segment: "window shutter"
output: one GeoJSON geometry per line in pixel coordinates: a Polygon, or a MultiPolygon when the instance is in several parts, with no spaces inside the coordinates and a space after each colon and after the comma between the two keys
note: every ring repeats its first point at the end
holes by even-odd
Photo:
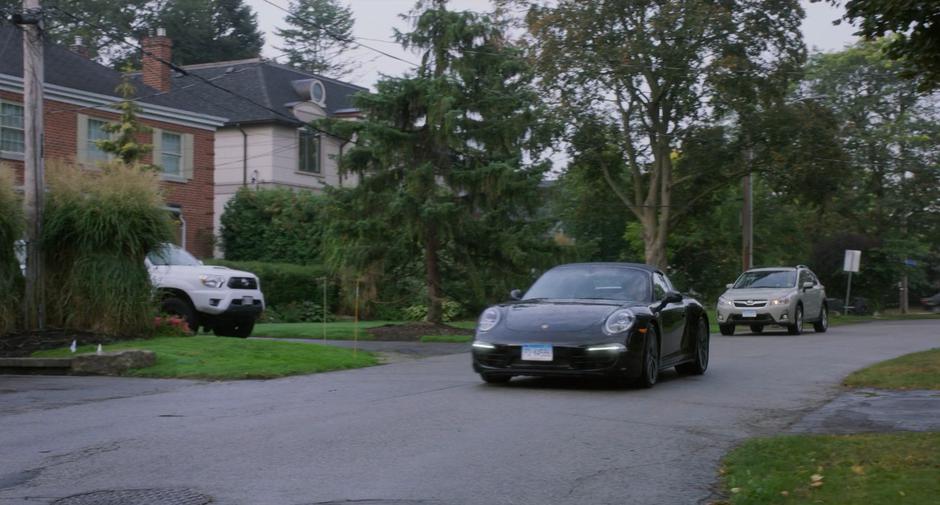
{"type": "Polygon", "coordinates": [[[183,174],[186,179],[192,179],[194,176],[194,138],[192,134],[182,134],[182,143],[183,153],[182,151],[183,174]]]}
{"type": "Polygon", "coordinates": [[[151,150],[152,160],[151,164],[155,166],[160,167],[162,172],[161,146],[162,148],[162,130],[155,128],[151,128],[152,134],[151,150]]]}
{"type": "Polygon", "coordinates": [[[81,114],[77,114],[77,131],[76,136],[77,140],[76,151],[76,161],[81,162],[87,161],[88,122],[88,116],[81,114]]]}

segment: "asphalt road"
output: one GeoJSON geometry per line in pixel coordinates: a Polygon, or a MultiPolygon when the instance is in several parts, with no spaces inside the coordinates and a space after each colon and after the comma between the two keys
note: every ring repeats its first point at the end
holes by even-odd
{"type": "Polygon", "coordinates": [[[837,382],[853,369],[900,354],[940,346],[940,321],[905,321],[838,327],[825,334],[713,337],[711,369],[702,377],[679,377],[669,372],[653,390],[620,390],[589,382],[524,379],[502,386],[484,386],[470,370],[468,354],[446,355],[365,369],[275,380],[216,383],[99,378],[0,377],[0,504],[35,504],[102,489],[187,488],[215,497],[216,503],[289,505],[370,500],[366,503],[483,504],[695,504],[710,499],[720,456],[743,438],[780,432],[838,392],[837,382]]]}

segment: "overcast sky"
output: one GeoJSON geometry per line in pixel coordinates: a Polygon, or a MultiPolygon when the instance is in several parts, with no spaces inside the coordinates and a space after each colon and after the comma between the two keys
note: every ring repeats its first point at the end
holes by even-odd
{"type": "MultiPolygon", "coordinates": [[[[412,9],[416,0],[338,0],[342,3],[352,7],[355,19],[354,36],[391,42],[393,27],[405,31],[410,27],[397,16],[412,9]]],[[[811,3],[807,0],[801,0],[807,15],[803,25],[804,36],[808,47],[823,51],[838,50],[854,40],[852,27],[844,23],[840,26],[833,26],[832,21],[840,17],[843,10],[824,3],[811,3]]],[[[360,68],[345,79],[363,86],[371,87],[378,79],[381,74],[397,75],[409,69],[408,64],[363,48],[356,48],[351,53],[360,63],[360,68]]],[[[274,34],[274,29],[284,25],[285,12],[261,0],[246,0],[257,13],[261,30],[265,33],[266,44],[263,53],[265,57],[272,58],[284,52],[277,49],[282,43],[274,34]]],[[[363,43],[406,60],[417,61],[417,56],[404,51],[397,44],[372,40],[359,40],[363,43]]],[[[449,8],[453,10],[468,9],[482,11],[491,10],[490,0],[451,0],[449,8]]],[[[268,0],[272,3],[287,9],[290,0],[268,0]]]]}

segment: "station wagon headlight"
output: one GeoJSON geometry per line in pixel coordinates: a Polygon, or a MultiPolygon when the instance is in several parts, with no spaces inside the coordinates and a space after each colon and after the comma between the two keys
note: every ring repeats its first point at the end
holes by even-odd
{"type": "Polygon", "coordinates": [[[613,335],[622,333],[627,331],[632,327],[635,322],[636,318],[635,314],[629,309],[620,309],[609,315],[604,325],[604,332],[608,335],[613,335]]]}
{"type": "Polygon", "coordinates": [[[480,331],[485,332],[490,330],[496,326],[499,322],[501,317],[500,315],[500,311],[494,307],[490,307],[483,312],[479,320],[477,328],[480,331]]]}
{"type": "Polygon", "coordinates": [[[770,302],[771,305],[786,305],[790,303],[791,297],[793,295],[788,295],[774,299],[773,298],[770,302]]]}
{"type": "Polygon", "coordinates": [[[212,288],[217,288],[221,287],[224,283],[224,277],[216,275],[201,275],[199,278],[203,285],[212,288]]]}
{"type": "Polygon", "coordinates": [[[720,296],[718,299],[718,305],[721,306],[732,306],[733,304],[733,300],[724,296],[720,296]]]}

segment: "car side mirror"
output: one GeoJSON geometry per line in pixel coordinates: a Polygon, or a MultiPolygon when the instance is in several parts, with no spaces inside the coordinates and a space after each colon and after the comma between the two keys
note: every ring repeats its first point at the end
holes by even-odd
{"type": "Polygon", "coordinates": [[[683,296],[681,293],[673,291],[668,291],[665,295],[661,302],[653,309],[653,312],[659,312],[669,304],[672,303],[679,303],[683,301],[683,296]]]}
{"type": "Polygon", "coordinates": [[[726,284],[726,288],[729,289],[731,289],[733,287],[733,283],[728,283],[730,284],[726,284]]]}
{"type": "Polygon", "coordinates": [[[510,291],[509,295],[510,299],[515,300],[517,301],[522,299],[523,294],[522,294],[521,290],[517,289],[514,289],[510,291]]]}
{"type": "Polygon", "coordinates": [[[802,286],[804,290],[813,288],[816,285],[811,281],[805,281],[802,285],[802,286]]]}

